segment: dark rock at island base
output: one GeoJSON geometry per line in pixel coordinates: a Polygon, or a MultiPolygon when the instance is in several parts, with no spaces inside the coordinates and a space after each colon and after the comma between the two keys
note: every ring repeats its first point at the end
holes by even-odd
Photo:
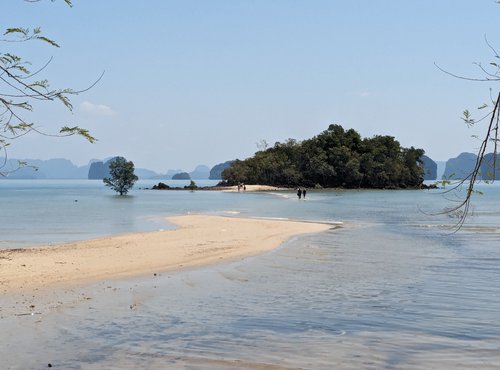
{"type": "Polygon", "coordinates": [[[421,187],[421,189],[430,190],[435,189],[439,189],[439,188],[436,184],[432,184],[426,185],[428,184],[422,184],[421,187]]]}
{"type": "Polygon", "coordinates": [[[164,183],[160,182],[158,184],[153,186],[152,189],[155,190],[166,190],[171,189],[171,187],[164,183]]]}

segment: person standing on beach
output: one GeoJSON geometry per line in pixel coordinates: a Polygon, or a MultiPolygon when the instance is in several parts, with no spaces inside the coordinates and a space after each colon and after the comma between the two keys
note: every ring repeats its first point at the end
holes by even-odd
{"type": "Polygon", "coordinates": [[[297,192],[298,199],[301,199],[302,194],[302,190],[299,188],[298,187],[297,192]]]}
{"type": "Polygon", "coordinates": [[[306,197],[306,191],[305,187],[302,191],[303,198],[305,199],[306,197]]]}

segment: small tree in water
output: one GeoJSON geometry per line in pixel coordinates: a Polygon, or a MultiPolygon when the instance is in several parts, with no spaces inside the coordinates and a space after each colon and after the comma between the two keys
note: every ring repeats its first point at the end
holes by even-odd
{"type": "Polygon", "coordinates": [[[104,178],[103,182],[121,195],[127,194],[128,190],[132,188],[135,182],[139,179],[134,173],[134,165],[132,161],[128,161],[122,157],[117,157],[109,163],[109,168],[110,174],[110,178],[104,178]]]}
{"type": "Polygon", "coordinates": [[[189,185],[186,187],[192,191],[193,191],[198,188],[197,187],[197,186],[195,182],[196,181],[191,180],[189,185]]]}

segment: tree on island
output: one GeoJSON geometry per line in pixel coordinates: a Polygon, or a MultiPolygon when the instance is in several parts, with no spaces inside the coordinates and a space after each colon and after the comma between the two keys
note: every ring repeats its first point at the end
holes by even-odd
{"type": "MultiPolygon", "coordinates": [[[[13,141],[31,133],[35,133],[47,136],[59,136],[81,135],[91,143],[95,141],[88,131],[77,126],[72,127],[66,126],[61,127],[58,133],[52,134],[42,131],[32,122],[25,118],[24,113],[33,111],[35,102],[42,102],[49,103],[58,101],[71,111],[73,108],[69,98],[91,88],[100,78],[89,88],[78,91],[66,88],[52,89],[48,80],[40,76],[51,61],[51,57],[46,64],[34,70],[29,69],[31,63],[20,56],[12,53],[4,48],[0,53],[0,102],[0,151],[4,158],[0,165],[0,175],[5,175],[13,170],[1,171],[7,163],[7,149],[13,141]]],[[[54,47],[60,47],[56,42],[42,33],[40,26],[31,29],[22,27],[5,28],[0,42],[6,44],[17,43],[42,42],[54,47]]],[[[16,169],[26,165],[26,163],[19,161],[16,169]]],[[[72,0],[63,0],[67,5],[72,6],[72,0]]],[[[28,2],[38,3],[40,0],[24,0],[28,2]]]]}
{"type": "Polygon", "coordinates": [[[109,165],[110,174],[111,178],[104,178],[103,182],[121,195],[127,194],[129,190],[133,187],[134,183],[139,179],[134,173],[134,165],[132,161],[128,161],[122,157],[117,157],[111,161],[109,165]]]}
{"type": "Polygon", "coordinates": [[[393,136],[378,136],[363,139],[354,129],[344,130],[343,126],[332,124],[327,130],[312,138],[299,142],[290,138],[284,143],[277,142],[274,146],[257,152],[254,156],[243,161],[237,160],[227,169],[223,171],[222,176],[227,183],[233,185],[239,183],[294,187],[300,186],[338,188],[418,188],[422,186],[424,172],[422,158],[425,150],[413,148],[403,148],[393,136]]]}

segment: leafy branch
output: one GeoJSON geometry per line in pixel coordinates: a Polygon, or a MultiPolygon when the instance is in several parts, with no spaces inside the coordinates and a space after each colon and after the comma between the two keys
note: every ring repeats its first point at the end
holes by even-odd
{"type": "MultiPolygon", "coordinates": [[[[442,212],[436,214],[441,214],[458,215],[458,220],[455,226],[455,231],[460,230],[469,214],[473,194],[482,192],[475,190],[475,186],[484,163],[487,149],[492,147],[492,172],[488,174],[492,183],[496,177],[499,135],[500,111],[500,91],[495,99],[492,96],[492,91],[490,88],[490,95],[491,105],[487,104],[482,105],[477,109],[482,110],[492,106],[494,107],[478,120],[474,119],[468,109],[463,111],[462,121],[469,127],[474,125],[489,118],[489,123],[480,146],[478,150],[477,157],[474,167],[467,177],[459,181],[449,190],[444,193],[454,192],[456,194],[465,187],[465,197],[457,201],[457,205],[446,209],[442,212]]],[[[452,73],[442,68],[438,64],[434,63],[437,68],[444,73],[456,78],[469,81],[482,82],[500,82],[500,56],[497,50],[494,48],[485,35],[484,40],[487,46],[491,51],[494,59],[484,67],[482,63],[474,63],[480,70],[482,77],[469,77],[452,73]]],[[[489,182],[489,179],[480,179],[484,181],[489,182]]],[[[500,5],[500,0],[495,2],[500,5]]]]}
{"type": "MultiPolygon", "coordinates": [[[[3,153],[4,157],[3,163],[0,163],[0,170],[5,167],[7,160],[7,147],[11,145],[12,141],[33,132],[46,136],[55,136],[60,137],[76,135],[81,136],[93,144],[96,140],[87,130],[76,126],[65,125],[55,134],[47,133],[37,128],[34,123],[27,120],[22,112],[33,112],[34,101],[43,102],[58,102],[71,112],[73,108],[70,98],[94,87],[102,79],[104,72],[100,75],[98,79],[87,88],[79,90],[75,90],[67,88],[52,88],[48,80],[43,78],[39,79],[35,77],[46,69],[51,62],[52,58],[35,71],[31,72],[31,63],[20,56],[9,52],[0,52],[0,149],[3,153]]],[[[6,28],[0,41],[2,43],[24,43],[33,41],[42,42],[52,47],[59,47],[57,42],[43,34],[40,27],[33,28],[15,27],[6,28]]],[[[72,6],[72,0],[63,0],[68,6],[72,6]]],[[[23,0],[33,4],[42,0],[23,0]]],[[[21,161],[18,168],[24,166],[21,161]]]]}
{"type": "MultiPolygon", "coordinates": [[[[458,215],[458,220],[455,226],[455,230],[459,230],[464,224],[469,213],[473,194],[478,192],[475,188],[485,157],[487,148],[491,147],[493,142],[492,171],[489,175],[492,181],[496,179],[498,144],[499,140],[498,135],[500,120],[500,92],[496,99],[494,107],[489,114],[490,118],[487,130],[479,148],[476,161],[472,170],[469,175],[459,181],[451,188],[444,193],[461,191],[465,186],[465,197],[456,205],[436,214],[445,214],[458,215]]],[[[469,116],[465,114],[464,121],[471,120],[469,116]]],[[[451,182],[446,181],[447,185],[451,182]]]]}

